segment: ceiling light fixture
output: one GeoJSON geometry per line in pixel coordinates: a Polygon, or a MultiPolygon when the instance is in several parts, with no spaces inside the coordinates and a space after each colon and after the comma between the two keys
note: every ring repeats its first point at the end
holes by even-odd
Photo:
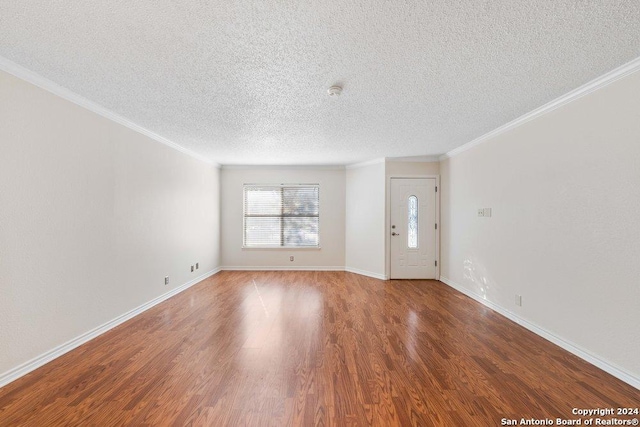
{"type": "Polygon", "coordinates": [[[328,94],[331,96],[338,96],[340,95],[342,91],[342,87],[338,86],[333,86],[328,89],[328,94]]]}

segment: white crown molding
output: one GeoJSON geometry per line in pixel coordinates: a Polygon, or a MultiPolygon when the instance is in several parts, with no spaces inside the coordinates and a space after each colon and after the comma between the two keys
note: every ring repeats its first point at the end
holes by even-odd
{"type": "Polygon", "coordinates": [[[357,163],[346,165],[346,169],[352,169],[369,166],[382,163],[386,163],[387,159],[385,158],[380,158],[372,160],[358,163],[357,163]]]}
{"type": "Polygon", "coordinates": [[[635,72],[640,71],[640,57],[631,61],[587,83],[528,113],[473,140],[439,157],[440,161],[450,158],[470,149],[494,137],[517,127],[527,122],[563,106],[610,84],[635,72]]]}
{"type": "Polygon", "coordinates": [[[346,166],[342,165],[266,165],[262,164],[258,165],[227,165],[223,164],[220,169],[227,170],[311,170],[344,170],[346,166]]]}
{"type": "Polygon", "coordinates": [[[112,111],[71,91],[44,77],[5,58],[0,55],[0,70],[4,71],[16,77],[43,89],[68,101],[141,134],[176,150],[206,163],[219,167],[219,165],[210,159],[198,154],[179,145],[170,140],[147,129],[112,111]]]}
{"type": "Polygon", "coordinates": [[[74,349],[82,345],[134,317],[164,301],[180,293],[194,285],[221,271],[221,268],[216,268],[174,289],[151,300],[97,327],[30,360],[4,373],[0,374],[0,388],[74,349]]]}
{"type": "Polygon", "coordinates": [[[440,281],[491,309],[525,328],[539,336],[553,343],[591,364],[597,367],[632,386],[640,390],[640,378],[635,376],[621,368],[613,365],[597,356],[571,342],[559,337],[539,326],[522,318],[499,305],[485,299],[479,295],[465,288],[459,284],[441,275],[440,281]]]}

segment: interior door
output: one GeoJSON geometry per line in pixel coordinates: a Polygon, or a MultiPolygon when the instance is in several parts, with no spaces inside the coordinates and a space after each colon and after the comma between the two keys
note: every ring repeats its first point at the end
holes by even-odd
{"type": "Polygon", "coordinates": [[[436,182],[435,178],[391,178],[391,199],[390,247],[390,279],[436,279],[436,182]]]}

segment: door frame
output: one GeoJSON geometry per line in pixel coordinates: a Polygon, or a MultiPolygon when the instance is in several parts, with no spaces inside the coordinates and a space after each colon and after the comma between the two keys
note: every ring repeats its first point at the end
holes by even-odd
{"type": "Polygon", "coordinates": [[[440,175],[427,175],[401,174],[397,175],[387,176],[385,196],[386,200],[385,225],[385,243],[386,251],[385,274],[387,278],[391,279],[391,246],[390,242],[391,224],[391,179],[435,179],[437,189],[436,194],[436,200],[435,213],[437,228],[435,235],[436,244],[435,253],[437,263],[436,268],[435,280],[440,280],[440,269],[441,265],[440,256],[440,234],[441,230],[440,213],[440,196],[441,192],[440,183],[440,175]]]}

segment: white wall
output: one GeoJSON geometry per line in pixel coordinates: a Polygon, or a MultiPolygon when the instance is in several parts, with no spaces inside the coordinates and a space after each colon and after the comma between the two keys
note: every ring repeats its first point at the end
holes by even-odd
{"type": "Polygon", "coordinates": [[[346,270],[382,279],[386,279],[386,264],[385,255],[386,251],[385,234],[386,215],[385,168],[384,160],[373,164],[357,165],[346,170],[346,243],[345,260],[346,270]]]}
{"type": "Polygon", "coordinates": [[[268,268],[275,269],[344,269],[345,254],[345,168],[335,167],[255,167],[223,167],[221,175],[221,254],[223,268],[234,269],[268,268]],[[320,249],[311,248],[263,249],[243,249],[243,186],[245,184],[288,184],[293,183],[320,184],[320,249]],[[288,259],[293,255],[293,263],[288,259]]]}
{"type": "Polygon", "coordinates": [[[213,166],[196,160],[26,82],[0,71],[0,330],[0,381],[20,365],[218,267],[219,263],[219,171],[213,166]],[[189,267],[196,262],[201,263],[198,272],[190,274],[189,267]],[[164,286],[164,276],[170,276],[170,285],[164,286]]]}
{"type": "Polygon", "coordinates": [[[440,169],[440,162],[419,162],[397,161],[386,161],[386,169],[385,173],[387,178],[396,177],[410,177],[423,176],[427,175],[432,176],[439,175],[440,169]]]}
{"type": "Polygon", "coordinates": [[[442,209],[442,278],[508,311],[628,375],[640,382],[640,188],[640,72],[629,76],[522,125],[441,163],[442,209]],[[492,207],[492,218],[476,217],[477,208],[492,207]],[[515,294],[522,294],[522,307],[514,305],[515,294]]]}

